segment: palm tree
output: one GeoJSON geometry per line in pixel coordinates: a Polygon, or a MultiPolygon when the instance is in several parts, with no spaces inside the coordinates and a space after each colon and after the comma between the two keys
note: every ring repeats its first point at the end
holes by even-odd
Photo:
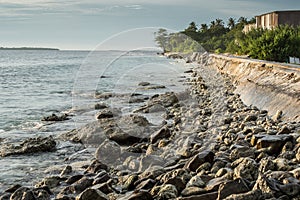
{"type": "Polygon", "coordinates": [[[235,26],[235,18],[234,20],[231,16],[228,20],[228,27],[229,29],[233,29],[235,26]]]}
{"type": "Polygon", "coordinates": [[[201,24],[201,30],[200,28],[201,32],[206,32],[208,29],[208,25],[206,24],[201,24]]]}

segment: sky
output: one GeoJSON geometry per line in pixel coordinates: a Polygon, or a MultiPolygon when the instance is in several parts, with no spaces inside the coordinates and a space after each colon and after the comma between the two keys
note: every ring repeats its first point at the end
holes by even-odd
{"type": "Polygon", "coordinates": [[[205,23],[209,24],[213,20],[219,18],[224,20],[226,25],[227,18],[232,17],[236,19],[243,16],[249,19],[257,15],[278,10],[300,10],[300,0],[189,0],[93,0],[5,0],[0,0],[0,46],[7,47],[50,47],[68,50],[93,50],[104,41],[113,36],[127,31],[133,29],[139,30],[145,27],[161,27],[174,30],[184,30],[192,20],[198,25],[205,23]]]}

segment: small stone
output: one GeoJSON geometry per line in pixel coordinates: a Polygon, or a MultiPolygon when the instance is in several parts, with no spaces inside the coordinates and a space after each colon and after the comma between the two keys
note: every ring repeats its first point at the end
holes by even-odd
{"type": "Polygon", "coordinates": [[[83,191],[89,187],[92,186],[93,180],[94,179],[90,179],[86,177],[84,177],[82,178],[76,182],[71,186],[71,191],[78,193],[82,192],[83,191]]]}
{"type": "Polygon", "coordinates": [[[91,188],[87,189],[81,193],[81,194],[76,197],[76,200],[109,200],[108,196],[107,196],[103,193],[100,191],[96,189],[89,189],[91,188]]]}
{"type": "Polygon", "coordinates": [[[84,176],[82,175],[76,175],[72,176],[65,181],[67,184],[72,184],[79,180],[84,176]]]}

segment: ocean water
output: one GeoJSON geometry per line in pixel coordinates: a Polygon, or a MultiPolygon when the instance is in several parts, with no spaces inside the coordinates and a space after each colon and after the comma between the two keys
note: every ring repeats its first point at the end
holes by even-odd
{"type": "MultiPolygon", "coordinates": [[[[173,91],[181,91],[185,89],[178,80],[186,69],[183,63],[158,56],[156,52],[142,51],[123,52],[119,51],[97,51],[93,52],[83,51],[62,51],[0,50],[0,145],[7,143],[14,143],[30,137],[50,135],[57,135],[82,126],[87,123],[95,120],[94,116],[96,112],[93,105],[101,100],[94,98],[99,94],[110,92],[120,96],[104,101],[111,106],[119,108],[125,115],[142,104],[130,104],[128,94],[138,93],[148,95],[173,91]],[[45,116],[53,114],[69,113],[71,119],[63,122],[52,123],[40,121],[45,116]],[[149,82],[155,86],[166,86],[155,90],[145,90],[137,84],[144,81],[149,82]]],[[[19,183],[25,185],[29,185],[43,177],[47,168],[56,165],[64,165],[64,157],[82,150],[82,147],[74,147],[73,144],[58,141],[58,150],[54,152],[31,155],[23,155],[0,158],[0,193],[10,185],[19,183]]]]}

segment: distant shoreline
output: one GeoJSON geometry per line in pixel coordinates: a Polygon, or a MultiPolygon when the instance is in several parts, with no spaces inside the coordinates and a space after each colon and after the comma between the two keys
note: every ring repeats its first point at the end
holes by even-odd
{"type": "Polygon", "coordinates": [[[0,47],[0,50],[52,50],[59,51],[59,49],[55,48],[49,48],[33,47],[10,47],[12,48],[6,47],[0,47]]]}

